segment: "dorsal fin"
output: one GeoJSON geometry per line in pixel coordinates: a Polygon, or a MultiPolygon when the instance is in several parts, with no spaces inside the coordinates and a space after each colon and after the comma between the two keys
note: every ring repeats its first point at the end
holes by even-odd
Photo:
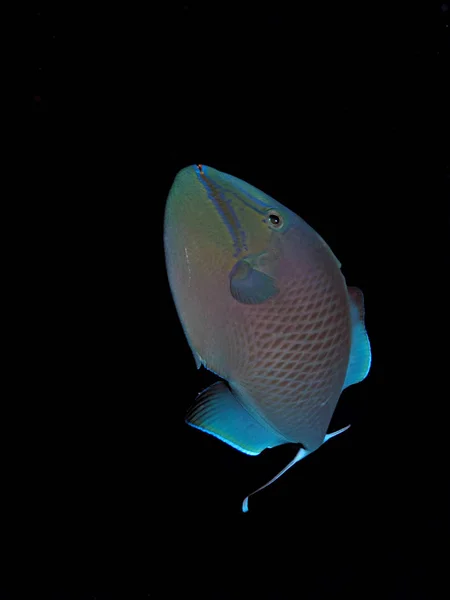
{"type": "Polygon", "coordinates": [[[362,291],[356,287],[348,287],[348,291],[350,303],[350,311],[352,328],[350,357],[343,389],[360,382],[365,379],[370,369],[371,363],[371,351],[370,342],[365,328],[364,319],[364,297],[362,291]]]}

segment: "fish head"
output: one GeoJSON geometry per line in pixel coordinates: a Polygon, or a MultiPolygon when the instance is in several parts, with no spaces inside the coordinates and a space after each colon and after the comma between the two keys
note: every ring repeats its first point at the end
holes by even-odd
{"type": "Polygon", "coordinates": [[[195,278],[200,286],[205,281],[217,286],[228,285],[235,300],[248,304],[262,302],[277,294],[276,279],[285,257],[286,243],[293,231],[299,226],[300,218],[286,207],[260,190],[235,177],[204,165],[192,165],[181,170],[176,176],[167,200],[165,218],[165,241],[168,266],[174,261],[182,265],[187,277],[195,278]]]}

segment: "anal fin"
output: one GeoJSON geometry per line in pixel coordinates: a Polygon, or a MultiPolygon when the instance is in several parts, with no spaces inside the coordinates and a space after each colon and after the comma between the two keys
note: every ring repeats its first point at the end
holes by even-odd
{"type": "Polygon", "coordinates": [[[210,434],[240,451],[250,455],[258,455],[265,449],[289,442],[273,430],[260,424],[242,405],[222,380],[213,384],[199,394],[186,416],[186,422],[193,427],[210,434]]]}

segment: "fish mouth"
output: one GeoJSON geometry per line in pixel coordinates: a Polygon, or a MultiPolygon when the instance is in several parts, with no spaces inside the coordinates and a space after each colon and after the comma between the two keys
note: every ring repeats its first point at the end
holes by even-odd
{"type": "Polygon", "coordinates": [[[175,190],[183,190],[187,186],[191,187],[199,184],[200,183],[204,184],[204,179],[207,173],[207,167],[202,164],[193,164],[183,168],[177,172],[173,181],[172,188],[175,190]]]}

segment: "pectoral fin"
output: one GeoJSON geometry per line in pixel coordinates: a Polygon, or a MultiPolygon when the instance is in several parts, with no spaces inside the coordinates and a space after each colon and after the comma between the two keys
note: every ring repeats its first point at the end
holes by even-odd
{"type": "Polygon", "coordinates": [[[220,381],[215,383],[200,393],[193,405],[189,410],[186,417],[186,422],[196,428],[212,435],[240,451],[250,455],[257,455],[267,448],[273,447],[288,442],[270,429],[265,427],[255,420],[253,416],[245,409],[224,382],[220,381]]]}
{"type": "Polygon", "coordinates": [[[233,297],[239,302],[246,304],[259,304],[276,295],[279,291],[276,285],[274,278],[253,267],[246,259],[242,259],[235,264],[230,274],[230,290],[233,297]]]}

